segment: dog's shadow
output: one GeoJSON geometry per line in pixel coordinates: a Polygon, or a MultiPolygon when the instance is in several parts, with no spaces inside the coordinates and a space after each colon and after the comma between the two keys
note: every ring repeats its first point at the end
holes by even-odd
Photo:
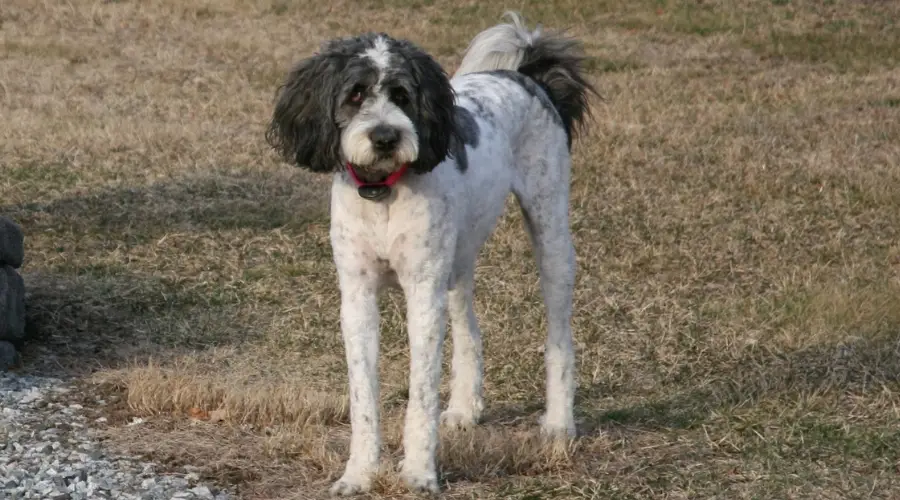
{"type": "Polygon", "coordinates": [[[0,212],[17,221],[28,235],[48,231],[67,231],[91,235],[96,239],[130,244],[157,239],[166,234],[176,232],[240,229],[268,230],[274,228],[301,229],[306,223],[327,218],[328,179],[291,168],[226,174],[218,173],[185,176],[140,187],[116,187],[84,192],[43,203],[39,202],[0,206],[0,212]]]}
{"type": "Polygon", "coordinates": [[[251,235],[276,231],[302,237],[310,224],[327,222],[327,189],[315,184],[328,182],[296,169],[278,169],[274,171],[231,174],[214,173],[182,177],[137,188],[125,187],[89,191],[45,202],[0,206],[0,212],[21,224],[26,236],[26,257],[22,272],[26,285],[26,341],[18,346],[23,354],[19,369],[58,376],[78,376],[93,370],[152,359],[163,360],[169,355],[255,340],[254,317],[221,296],[197,286],[189,280],[164,278],[153,270],[153,261],[144,261],[142,270],[109,263],[104,256],[153,243],[177,233],[204,233],[213,238],[223,230],[251,235]]]}

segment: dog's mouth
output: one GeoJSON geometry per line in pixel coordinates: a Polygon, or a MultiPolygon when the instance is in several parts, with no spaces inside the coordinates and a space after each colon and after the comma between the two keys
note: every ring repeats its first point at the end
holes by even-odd
{"type": "Polygon", "coordinates": [[[358,179],[364,183],[373,184],[379,184],[384,182],[390,174],[390,172],[378,171],[371,171],[364,167],[353,164],[348,164],[348,169],[352,169],[358,179]]]}
{"type": "Polygon", "coordinates": [[[374,162],[367,165],[361,165],[354,163],[348,163],[348,167],[352,167],[359,179],[367,183],[377,183],[384,182],[391,174],[404,167],[404,163],[399,163],[396,159],[389,155],[383,155],[374,162]]]}
{"type": "Polygon", "coordinates": [[[356,166],[348,162],[346,166],[346,169],[350,177],[356,185],[360,196],[371,201],[378,201],[387,197],[390,193],[393,185],[405,174],[409,167],[408,163],[402,165],[397,169],[390,173],[374,180],[371,175],[357,170],[356,166]]]}

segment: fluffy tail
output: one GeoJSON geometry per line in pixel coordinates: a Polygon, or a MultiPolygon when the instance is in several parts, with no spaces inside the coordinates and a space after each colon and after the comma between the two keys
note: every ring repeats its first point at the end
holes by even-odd
{"type": "Polygon", "coordinates": [[[470,44],[455,76],[468,73],[501,70],[516,71],[534,80],[547,92],[562,120],[568,134],[580,129],[589,114],[589,94],[597,94],[595,89],[584,77],[583,65],[585,58],[583,47],[579,41],[559,33],[543,33],[539,25],[533,32],[529,30],[520,14],[509,12],[504,15],[512,22],[499,24],[478,34],[470,44]]]}

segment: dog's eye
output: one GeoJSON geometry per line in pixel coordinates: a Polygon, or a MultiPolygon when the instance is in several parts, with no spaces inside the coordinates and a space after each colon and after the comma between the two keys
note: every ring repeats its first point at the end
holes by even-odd
{"type": "Polygon", "coordinates": [[[361,104],[364,98],[365,88],[361,86],[355,86],[351,91],[349,97],[349,102],[355,104],[361,104]]]}
{"type": "Polygon", "coordinates": [[[391,91],[391,100],[399,106],[406,106],[409,102],[409,97],[406,91],[402,89],[398,88],[391,91]]]}

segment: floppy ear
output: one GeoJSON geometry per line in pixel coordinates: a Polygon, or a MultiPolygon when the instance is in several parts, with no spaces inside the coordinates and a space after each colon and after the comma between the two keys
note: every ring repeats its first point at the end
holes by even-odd
{"type": "Polygon", "coordinates": [[[279,89],[276,104],[271,122],[266,133],[266,140],[287,162],[317,172],[332,172],[340,166],[340,132],[335,121],[336,94],[340,86],[338,78],[343,68],[344,58],[334,54],[319,54],[299,62],[289,73],[284,83],[279,89]]]}
{"type": "Polygon", "coordinates": [[[410,165],[411,169],[419,174],[431,171],[451,154],[451,144],[461,140],[455,116],[455,97],[447,75],[443,68],[429,55],[408,42],[401,42],[400,52],[410,65],[412,75],[417,85],[416,108],[417,112],[411,117],[414,122],[419,139],[418,159],[410,165]]]}

